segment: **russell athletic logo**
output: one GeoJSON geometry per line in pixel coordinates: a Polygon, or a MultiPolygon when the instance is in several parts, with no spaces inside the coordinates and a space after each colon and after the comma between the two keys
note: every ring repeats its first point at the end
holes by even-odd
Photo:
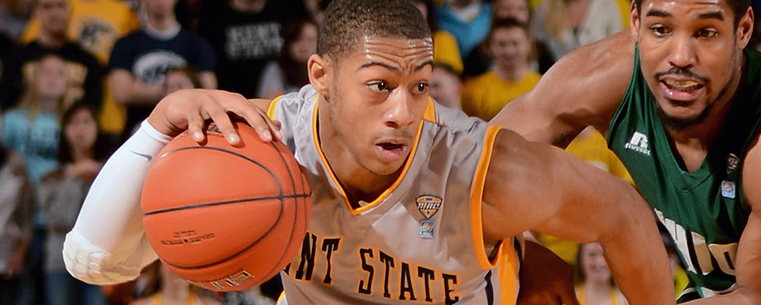
{"type": "Polygon", "coordinates": [[[625,144],[625,149],[633,150],[640,153],[650,156],[651,152],[649,148],[649,142],[647,137],[645,134],[635,131],[631,138],[629,142],[625,144]]]}

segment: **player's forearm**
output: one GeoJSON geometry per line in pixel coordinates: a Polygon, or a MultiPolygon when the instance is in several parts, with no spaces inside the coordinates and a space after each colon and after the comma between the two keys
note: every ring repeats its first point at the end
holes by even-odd
{"type": "Polygon", "coordinates": [[[652,214],[646,204],[635,191],[631,189],[623,192],[623,198],[618,203],[619,209],[615,215],[607,215],[615,225],[607,229],[600,237],[600,242],[606,254],[610,268],[619,286],[631,305],[644,304],[674,304],[674,289],[667,255],[652,214]]]}
{"type": "Polygon", "coordinates": [[[140,207],[140,199],[143,182],[151,164],[151,160],[170,139],[143,123],[141,129],[121,147],[108,160],[94,182],[86,198],[74,228],[67,236],[64,248],[64,258],[67,268],[72,275],[86,282],[100,284],[119,282],[128,280],[137,276],[141,267],[156,258],[145,238],[142,223],[142,215],[140,207]]]}

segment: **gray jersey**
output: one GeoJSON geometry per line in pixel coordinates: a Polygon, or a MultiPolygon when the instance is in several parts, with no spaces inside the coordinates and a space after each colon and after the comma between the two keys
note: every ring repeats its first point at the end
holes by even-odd
{"type": "Polygon", "coordinates": [[[288,304],[384,304],[417,303],[440,304],[498,304],[515,298],[518,265],[516,255],[519,244],[514,240],[504,241],[498,250],[486,249],[482,237],[481,196],[492,145],[498,129],[478,119],[467,117],[459,112],[437,105],[431,100],[406,163],[399,178],[376,200],[353,208],[323,155],[316,130],[318,94],[311,86],[305,86],[300,92],[283,96],[272,103],[269,110],[270,116],[282,122],[283,141],[293,152],[307,174],[312,190],[312,211],[309,227],[300,251],[282,274],[288,304]],[[494,263],[498,255],[503,262],[501,268],[494,263]]]}

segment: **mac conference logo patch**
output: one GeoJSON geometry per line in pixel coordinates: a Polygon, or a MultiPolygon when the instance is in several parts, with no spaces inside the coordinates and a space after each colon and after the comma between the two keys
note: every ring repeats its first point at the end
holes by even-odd
{"type": "Polygon", "coordinates": [[[416,201],[418,209],[426,219],[433,217],[437,213],[440,208],[442,204],[442,199],[438,197],[430,195],[422,195],[417,198],[416,201]]]}

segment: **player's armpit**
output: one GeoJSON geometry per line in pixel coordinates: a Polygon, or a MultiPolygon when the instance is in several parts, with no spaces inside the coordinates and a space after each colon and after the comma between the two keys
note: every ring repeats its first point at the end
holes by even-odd
{"type": "Polygon", "coordinates": [[[521,265],[519,281],[520,281],[520,289],[516,305],[532,305],[536,304],[551,305],[578,305],[572,280],[572,270],[568,264],[550,250],[535,242],[529,241],[525,241],[525,254],[521,265]]]}
{"type": "Polygon", "coordinates": [[[622,291],[632,305],[675,304],[673,286],[667,256],[650,209],[641,197],[630,184],[584,162],[557,148],[543,144],[526,141],[512,131],[502,129],[497,136],[486,178],[483,199],[483,218],[485,243],[492,244],[499,239],[531,229],[562,238],[581,242],[599,240],[603,248],[610,267],[622,291]]]}

